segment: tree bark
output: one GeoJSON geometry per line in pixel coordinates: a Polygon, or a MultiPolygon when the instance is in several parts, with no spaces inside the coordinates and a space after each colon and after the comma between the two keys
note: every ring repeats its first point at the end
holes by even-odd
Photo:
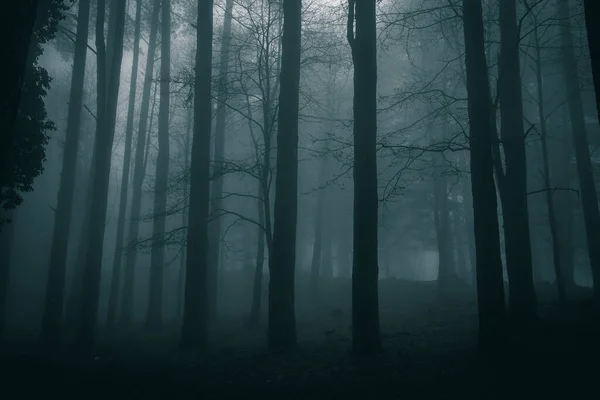
{"type": "Polygon", "coordinates": [[[104,40],[104,24],[105,4],[104,0],[98,0],[98,10],[96,32],[96,48],[98,59],[98,83],[97,132],[94,145],[95,160],[91,180],[93,187],[93,193],[90,211],[90,228],[87,238],[89,242],[86,257],[86,263],[83,277],[82,318],[77,337],[78,343],[82,349],[87,350],[91,349],[95,341],[95,329],[97,318],[100,289],[100,282],[107,209],[112,147],[114,138],[121,65],[123,50],[123,42],[126,7],[126,2],[111,2],[112,10],[115,15],[115,26],[114,41],[107,44],[112,47],[112,54],[110,68],[106,68],[106,52],[104,40]]]}
{"type": "Polygon", "coordinates": [[[557,0],[558,16],[561,20],[560,28],[561,46],[561,57],[572,129],[574,149],[576,157],[580,191],[580,196],[584,217],[588,252],[592,273],[595,301],[600,307],[600,245],[600,216],[596,191],[583,109],[583,104],[579,84],[579,79],[570,22],[570,12],[567,0],[557,0]]]}
{"type": "Polygon", "coordinates": [[[353,239],[352,298],[352,341],[353,351],[357,354],[366,354],[379,352],[381,348],[378,291],[378,204],[376,148],[377,126],[377,71],[376,40],[376,0],[349,0],[349,10],[347,32],[347,37],[351,50],[354,67],[354,96],[353,105],[354,127],[354,212],[353,239]]]}
{"type": "Polygon", "coordinates": [[[65,285],[67,253],[69,242],[73,201],[81,122],[81,113],[83,102],[83,92],[89,28],[90,0],[81,0],[79,4],[74,59],[68,108],[67,125],[60,183],[56,208],[48,275],[46,283],[46,290],[41,333],[40,339],[47,345],[51,346],[60,342],[62,338],[63,307],[65,296],[65,285]]]}
{"type": "Polygon", "coordinates": [[[504,297],[503,278],[497,210],[497,202],[492,154],[491,114],[492,110],[488,76],[488,68],[485,55],[484,32],[481,0],[463,0],[463,13],[468,102],[471,183],[472,188],[476,260],[479,325],[479,346],[483,349],[493,349],[501,338],[506,316],[504,297]]]}
{"type": "MultiPolygon", "coordinates": [[[[153,7],[143,90],[140,108],[140,116],[135,155],[131,208],[127,244],[131,246],[137,242],[139,235],[139,223],[141,215],[142,189],[146,169],[145,160],[145,154],[146,142],[150,140],[147,136],[152,84],[157,43],[157,39],[160,5],[155,0],[153,7]]],[[[125,263],[124,282],[121,315],[121,321],[125,327],[130,325],[133,319],[135,271],[137,256],[136,251],[127,251],[125,263]]]]}
{"type": "Polygon", "coordinates": [[[213,1],[198,2],[197,33],[197,48],[195,64],[194,111],[194,121],[190,176],[191,183],[187,238],[186,280],[185,284],[184,311],[180,345],[183,349],[197,347],[202,350],[206,348],[208,333],[208,247],[209,243],[208,234],[210,171],[210,149],[212,106],[211,91],[212,69],[213,11],[213,1]]]}
{"type": "Polygon", "coordinates": [[[297,343],[295,309],[295,277],[298,171],[298,120],[301,44],[301,0],[283,0],[283,27],[279,103],[277,142],[277,168],[275,189],[273,239],[272,248],[269,259],[270,278],[269,283],[269,305],[268,342],[269,350],[273,352],[288,350],[295,347],[297,343]]]}
{"type": "Polygon", "coordinates": [[[503,193],[502,200],[505,240],[506,262],[509,281],[509,312],[515,321],[526,321],[536,316],[536,302],[533,275],[527,195],[527,170],[525,140],[525,133],[523,125],[523,117],[519,52],[519,33],[517,23],[516,0],[499,1],[500,34],[501,38],[501,52],[499,64],[499,93],[501,116],[501,136],[505,159],[505,174],[503,178],[508,184],[502,186],[503,193]]]}
{"type": "Polygon", "coordinates": [[[137,80],[139,65],[139,48],[141,25],[141,18],[142,0],[136,0],[136,11],[134,33],[133,58],[129,96],[128,112],[126,125],[124,157],[119,202],[119,209],[113,266],[110,289],[107,319],[107,324],[111,329],[116,324],[120,285],[121,281],[123,249],[123,243],[129,184],[134,119],[137,88],[137,80]]]}

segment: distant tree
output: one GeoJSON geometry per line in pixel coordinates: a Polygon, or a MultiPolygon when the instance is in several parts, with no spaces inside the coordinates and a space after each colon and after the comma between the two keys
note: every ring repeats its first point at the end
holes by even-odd
{"type": "Polygon", "coordinates": [[[590,54],[596,99],[597,110],[598,114],[596,117],[600,122],[600,24],[597,22],[600,21],[600,3],[596,0],[583,0],[584,6],[587,31],[587,36],[590,54]]]}
{"type": "Polygon", "coordinates": [[[297,341],[295,311],[295,293],[294,280],[295,274],[298,189],[298,128],[300,69],[301,59],[302,5],[300,0],[283,0],[283,27],[277,141],[277,155],[274,210],[273,247],[269,260],[269,269],[270,273],[269,292],[268,346],[270,351],[280,351],[295,347],[297,341]]]}
{"type": "Polygon", "coordinates": [[[349,7],[347,25],[347,39],[351,49],[354,68],[354,100],[353,105],[354,127],[354,224],[352,284],[352,331],[353,351],[358,354],[374,353],[381,350],[378,290],[378,198],[376,144],[377,138],[377,105],[376,0],[348,0],[349,7]]]}

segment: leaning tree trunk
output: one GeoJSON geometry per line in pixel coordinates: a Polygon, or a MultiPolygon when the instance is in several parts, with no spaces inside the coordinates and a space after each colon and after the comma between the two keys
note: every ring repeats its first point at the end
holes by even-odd
{"type": "Polygon", "coordinates": [[[96,33],[96,48],[98,60],[97,74],[98,78],[97,130],[94,146],[95,164],[92,170],[91,182],[93,186],[93,192],[90,213],[90,229],[87,235],[88,245],[83,281],[83,295],[81,305],[82,316],[77,338],[78,343],[83,349],[88,350],[94,345],[100,290],[100,282],[107,209],[112,147],[114,138],[121,65],[123,53],[123,42],[126,8],[126,2],[112,2],[112,11],[115,15],[115,24],[114,41],[108,45],[112,47],[112,57],[107,61],[104,37],[105,0],[98,0],[98,7],[96,33]]]}
{"type": "Polygon", "coordinates": [[[600,122],[600,26],[598,22],[600,21],[600,2],[597,0],[583,0],[584,6],[587,31],[587,38],[589,47],[596,100],[597,110],[598,114],[597,117],[600,122]]]}
{"type": "Polygon", "coordinates": [[[213,1],[198,2],[197,28],[197,47],[195,65],[194,108],[194,122],[190,174],[191,181],[187,238],[187,247],[186,276],[184,300],[184,310],[180,344],[182,348],[206,348],[208,335],[208,248],[209,244],[208,235],[210,172],[210,150],[212,107],[211,89],[212,71],[213,7],[213,1]]]}
{"type": "Polygon", "coordinates": [[[51,346],[59,342],[62,337],[63,307],[64,303],[67,255],[70,233],[73,200],[78,152],[83,100],[83,94],[89,25],[90,0],[81,0],[79,4],[74,59],[68,108],[67,124],[61,177],[56,208],[48,275],[46,283],[46,291],[42,324],[41,337],[42,341],[51,346]]]}
{"type": "Polygon", "coordinates": [[[377,352],[381,350],[378,295],[378,199],[376,149],[377,123],[377,73],[376,44],[376,0],[349,0],[349,10],[347,30],[347,38],[351,49],[354,68],[354,99],[353,104],[354,126],[354,199],[352,305],[352,336],[354,352],[359,354],[377,352]]]}
{"type": "MultiPolygon", "coordinates": [[[[25,74],[28,55],[37,10],[38,0],[21,0],[8,2],[3,5],[0,27],[0,38],[2,38],[2,46],[0,46],[3,63],[2,79],[0,79],[0,124],[0,138],[2,145],[0,145],[0,188],[4,187],[10,169],[14,139],[14,134],[13,130],[20,102],[22,84],[25,74]]],[[[4,200],[0,197],[0,203],[4,200]]]]}
{"type": "Polygon", "coordinates": [[[107,318],[107,325],[112,328],[116,323],[116,316],[117,312],[121,277],[121,270],[123,251],[123,241],[129,184],[131,157],[133,130],[137,85],[140,34],[141,28],[141,18],[142,0],[136,0],[136,15],[134,32],[133,55],[133,59],[130,86],[128,110],[125,137],[125,144],[119,203],[119,209],[115,247],[115,251],[113,259],[113,267],[110,288],[107,318]]]}
{"type": "Polygon", "coordinates": [[[485,53],[483,15],[481,0],[463,0],[463,12],[468,101],[470,160],[476,256],[477,288],[479,323],[479,344],[481,348],[492,349],[497,345],[502,333],[506,316],[504,297],[503,278],[497,209],[497,202],[492,154],[491,114],[492,110],[488,76],[488,68],[485,53]]]}
{"type": "MultiPolygon", "coordinates": [[[[142,188],[146,169],[145,162],[145,152],[147,137],[152,84],[157,41],[158,25],[160,9],[159,4],[155,1],[153,5],[152,17],[142,97],[137,138],[132,187],[132,196],[127,245],[132,247],[137,242],[139,235],[139,223],[141,216],[142,188]]],[[[126,256],[125,265],[123,294],[121,310],[121,318],[123,325],[127,326],[132,323],[133,315],[135,272],[137,252],[130,248],[126,256]]]]}
{"type": "Polygon", "coordinates": [[[209,314],[214,317],[217,311],[217,288],[219,264],[219,252],[221,241],[221,222],[223,186],[225,135],[227,108],[226,102],[228,97],[228,77],[230,50],[233,0],[227,0],[225,8],[224,23],[221,44],[221,51],[219,65],[219,73],[215,133],[213,172],[213,177],[211,192],[211,209],[214,216],[209,225],[209,238],[210,242],[209,251],[209,314]]]}
{"type": "Polygon", "coordinates": [[[283,0],[283,27],[279,103],[277,142],[277,155],[274,210],[273,240],[269,260],[269,304],[268,343],[270,351],[280,351],[290,349],[296,346],[295,289],[294,281],[295,276],[298,172],[298,121],[301,43],[301,0],[283,0]]]}
{"type": "Polygon", "coordinates": [[[558,0],[558,16],[561,20],[560,28],[562,65],[567,94],[573,137],[574,149],[576,157],[580,191],[580,196],[584,217],[588,252],[592,273],[595,301],[600,306],[600,245],[600,215],[596,190],[594,179],[583,108],[583,104],[580,90],[577,64],[574,51],[574,45],[571,30],[569,5],[567,0],[558,0]]]}
{"type": "Polygon", "coordinates": [[[519,56],[519,32],[517,23],[516,0],[499,1],[501,48],[499,70],[500,76],[498,85],[501,114],[501,135],[505,158],[505,174],[503,178],[508,184],[503,185],[503,216],[506,248],[506,262],[509,281],[509,312],[516,321],[527,321],[536,315],[536,301],[533,274],[527,196],[525,132],[523,126],[522,91],[519,56]]]}
{"type": "Polygon", "coordinates": [[[167,193],[168,187],[169,161],[169,136],[170,78],[171,24],[170,19],[171,13],[170,0],[162,0],[161,29],[161,66],[160,99],[158,122],[158,152],[156,166],[154,204],[153,235],[151,255],[151,261],[148,304],[146,323],[148,328],[157,329],[161,326],[162,319],[163,275],[165,246],[164,237],[166,222],[167,193]]]}

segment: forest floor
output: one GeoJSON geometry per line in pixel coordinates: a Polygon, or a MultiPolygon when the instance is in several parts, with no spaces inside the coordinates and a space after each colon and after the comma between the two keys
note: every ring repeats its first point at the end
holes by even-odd
{"type": "Polygon", "coordinates": [[[242,317],[222,317],[212,333],[211,351],[202,357],[189,354],[183,356],[173,351],[176,343],[176,329],[158,334],[135,334],[123,335],[110,341],[101,335],[98,351],[91,360],[68,357],[67,351],[55,357],[43,356],[18,341],[4,347],[0,356],[0,389],[6,399],[54,395],[64,398],[209,399],[449,399],[562,399],[597,398],[600,348],[600,330],[584,300],[563,306],[544,301],[539,306],[540,317],[525,334],[513,340],[509,348],[493,360],[479,355],[476,350],[477,326],[475,305],[468,295],[440,304],[435,300],[430,286],[390,282],[382,288],[380,301],[384,352],[374,357],[358,359],[350,355],[349,310],[335,306],[321,307],[317,313],[300,309],[298,313],[299,349],[293,353],[283,356],[270,356],[265,353],[264,327],[254,330],[244,329],[242,317]]]}

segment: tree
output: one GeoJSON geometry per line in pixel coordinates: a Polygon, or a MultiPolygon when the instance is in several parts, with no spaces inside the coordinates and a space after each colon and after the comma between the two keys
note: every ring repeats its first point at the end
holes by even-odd
{"type": "Polygon", "coordinates": [[[81,0],[79,4],[73,68],[69,101],[66,133],[61,177],[56,208],[48,275],[46,286],[46,294],[41,335],[41,339],[50,344],[56,344],[61,338],[62,333],[63,307],[65,295],[65,283],[67,252],[69,241],[73,199],[79,143],[83,97],[83,90],[89,28],[90,0],[81,0]]]}
{"type": "Polygon", "coordinates": [[[354,100],[353,105],[354,127],[354,203],[352,293],[352,329],[353,351],[358,354],[366,354],[380,351],[381,345],[379,319],[378,286],[378,203],[376,145],[377,135],[377,67],[376,44],[376,0],[355,1],[349,0],[347,31],[347,39],[351,49],[354,68],[354,100]]]}
{"type": "Polygon", "coordinates": [[[277,140],[277,152],[273,236],[273,247],[269,259],[270,278],[269,283],[269,302],[268,343],[270,351],[281,351],[295,347],[297,340],[296,333],[294,275],[295,277],[298,180],[298,129],[299,95],[301,48],[301,15],[302,6],[300,0],[283,0],[283,27],[277,140]]]}
{"type": "Polygon", "coordinates": [[[496,189],[494,183],[494,170],[492,156],[491,111],[492,113],[487,63],[485,54],[483,16],[481,0],[463,0],[463,14],[468,103],[470,163],[476,257],[479,328],[479,346],[484,349],[490,349],[497,345],[502,333],[506,317],[498,222],[496,189]]]}
{"type": "MultiPolygon", "coordinates": [[[[132,189],[132,196],[127,244],[131,245],[137,242],[139,235],[139,224],[141,213],[142,189],[146,168],[145,149],[150,140],[147,136],[152,84],[157,43],[158,24],[160,12],[160,3],[156,0],[153,5],[144,81],[141,104],[135,156],[132,189]]],[[[135,272],[137,252],[131,250],[126,254],[121,313],[121,322],[126,326],[132,322],[133,314],[135,272]]]]}
{"type": "Polygon", "coordinates": [[[114,138],[121,65],[123,53],[123,43],[126,7],[126,2],[111,2],[111,13],[114,17],[114,24],[112,36],[109,20],[108,49],[104,37],[105,0],[97,0],[96,47],[98,64],[97,71],[97,116],[96,135],[94,145],[94,164],[91,178],[93,195],[90,210],[90,226],[87,238],[88,244],[85,269],[83,277],[83,295],[81,305],[81,322],[77,336],[78,344],[85,350],[89,349],[94,345],[100,290],[100,281],[106,217],[112,148],[114,138]]]}
{"type": "Polygon", "coordinates": [[[195,68],[194,103],[194,120],[190,174],[190,194],[187,236],[186,277],[184,299],[184,307],[180,346],[184,348],[198,347],[204,349],[207,343],[208,329],[208,247],[209,243],[208,236],[210,157],[210,146],[212,107],[211,89],[212,71],[213,7],[213,1],[198,1],[198,7],[196,36],[197,44],[195,68]]]}
{"type": "Polygon", "coordinates": [[[568,0],[557,0],[557,14],[561,22],[560,26],[561,54],[562,66],[571,123],[573,142],[576,160],[580,191],[580,196],[584,217],[588,252],[592,273],[595,300],[600,305],[600,246],[596,245],[600,240],[600,213],[598,207],[598,199],[594,179],[582,100],[579,84],[579,78],[571,30],[570,15],[568,0]]]}
{"type": "Polygon", "coordinates": [[[509,311],[516,320],[528,320],[536,315],[536,304],[532,265],[527,196],[525,133],[523,125],[523,115],[522,88],[520,72],[519,42],[520,40],[517,22],[516,0],[499,1],[500,38],[499,82],[498,89],[501,113],[501,137],[505,159],[505,171],[502,176],[501,194],[505,235],[506,261],[509,283],[509,311]]]}
{"type": "Polygon", "coordinates": [[[170,96],[170,81],[171,21],[170,17],[171,13],[170,0],[162,0],[161,27],[161,64],[160,99],[158,119],[158,152],[156,165],[154,205],[153,235],[154,237],[152,245],[149,298],[146,322],[149,327],[155,329],[160,327],[162,316],[162,298],[164,255],[164,244],[162,238],[165,231],[169,164],[169,118],[170,96]]]}
{"type": "Polygon", "coordinates": [[[136,7],[133,50],[133,59],[130,85],[128,109],[125,136],[125,143],[119,202],[119,212],[118,217],[116,239],[108,307],[107,322],[108,326],[113,326],[116,322],[116,315],[117,311],[121,278],[121,269],[123,252],[122,251],[125,222],[125,217],[127,205],[127,196],[129,185],[130,170],[134,119],[137,87],[137,80],[139,65],[139,46],[141,31],[141,20],[142,0],[136,0],[136,7]]]}
{"type": "Polygon", "coordinates": [[[209,224],[209,238],[210,242],[209,249],[209,312],[212,316],[216,316],[219,258],[221,235],[221,220],[220,211],[222,206],[225,139],[225,133],[227,110],[226,104],[228,93],[227,89],[230,53],[232,15],[234,0],[226,0],[223,30],[221,41],[221,51],[219,63],[218,89],[216,114],[213,171],[214,178],[212,182],[211,193],[211,208],[214,215],[209,224]]]}
{"type": "Polygon", "coordinates": [[[597,24],[600,19],[600,2],[593,0],[583,0],[584,5],[585,17],[587,32],[587,37],[590,54],[596,99],[597,111],[598,113],[597,117],[600,123],[600,26],[597,24]]]}

